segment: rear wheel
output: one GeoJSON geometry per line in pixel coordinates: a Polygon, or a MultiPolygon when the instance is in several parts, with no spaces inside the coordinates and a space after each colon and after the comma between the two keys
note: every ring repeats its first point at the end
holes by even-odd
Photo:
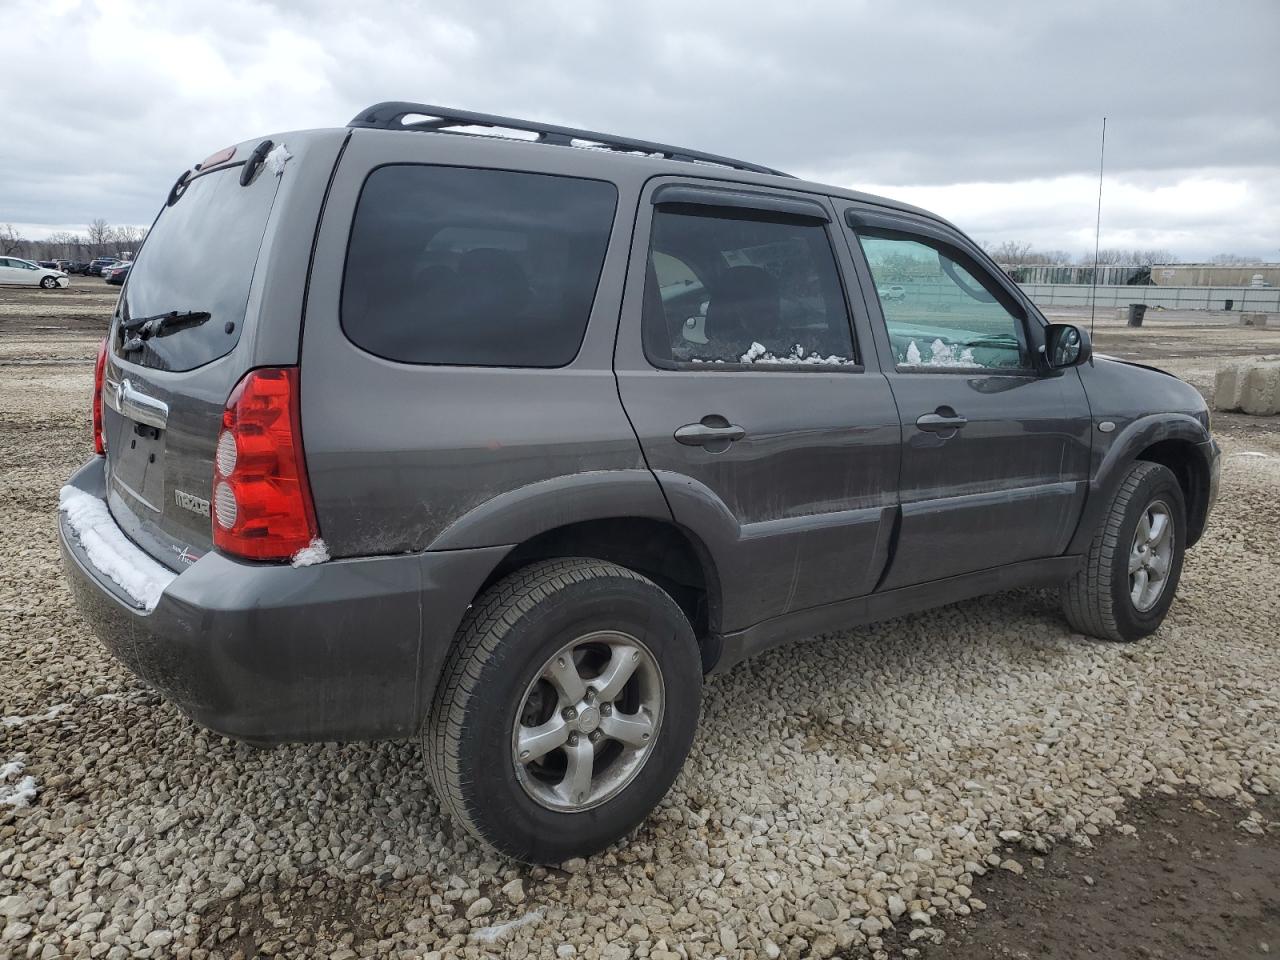
{"type": "Polygon", "coordinates": [[[41,279],[40,286],[45,289],[52,289],[57,286],[57,278],[45,276],[41,279]]]}
{"type": "Polygon", "coordinates": [[[643,576],[614,564],[588,559],[544,561],[518,571],[485,591],[469,612],[447,664],[424,734],[424,752],[441,803],[472,833],[506,855],[529,862],[554,863],[594,853],[633,830],[665,794],[682,766],[696,729],[702,680],[700,655],[689,622],[670,596],[643,576]]]}
{"type": "Polygon", "coordinates": [[[1161,625],[1174,599],[1182,566],[1185,543],[1185,500],[1176,476],[1164,465],[1140,461],[1131,465],[1091,544],[1084,567],[1063,587],[1063,610],[1073,629],[1103,639],[1132,642],[1153,632],[1161,625]]]}

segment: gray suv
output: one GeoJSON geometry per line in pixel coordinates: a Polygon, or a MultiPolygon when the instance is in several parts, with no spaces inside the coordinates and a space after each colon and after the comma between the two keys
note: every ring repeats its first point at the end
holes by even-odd
{"type": "Polygon", "coordinates": [[[1204,401],[1189,385],[1162,371],[1092,355],[1087,331],[1047,320],[970,239],[939,217],[894,201],[801,181],[767,168],[682,148],[414,103],[379,103],[342,128],[287,133],[221,150],[177,179],[127,280],[96,366],[95,455],[61,491],[59,531],[67,576],[86,618],[117,658],[203,726],[252,743],[419,737],[441,803],[474,834],[516,859],[551,863],[598,850],[633,830],[670,788],[694,737],[703,677],[784,641],[1021,586],[1061,586],[1066,620],[1077,633],[1128,642],[1156,630],[1173,601],[1185,550],[1200,538],[1217,491],[1219,459],[1204,401]]]}

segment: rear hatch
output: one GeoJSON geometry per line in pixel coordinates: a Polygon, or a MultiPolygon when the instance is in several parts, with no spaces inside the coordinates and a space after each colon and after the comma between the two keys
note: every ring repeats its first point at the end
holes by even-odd
{"type": "MultiPolygon", "coordinates": [[[[259,141],[238,146],[232,159],[193,173],[183,187],[176,187],[152,228],[130,272],[111,321],[103,401],[103,428],[106,447],[108,504],[117,523],[133,541],[170,569],[179,570],[212,548],[210,502],[213,459],[223,408],[229,393],[247,370],[263,362],[253,347],[264,282],[264,240],[273,228],[273,209],[278,218],[283,176],[271,162],[261,164],[249,183],[241,185],[242,163],[259,141]]],[[[282,319],[294,327],[283,339],[297,343],[297,317],[282,319]]],[[[296,362],[296,346],[293,356],[268,362],[296,362]]],[[[302,286],[300,276],[285,278],[302,286]]]]}

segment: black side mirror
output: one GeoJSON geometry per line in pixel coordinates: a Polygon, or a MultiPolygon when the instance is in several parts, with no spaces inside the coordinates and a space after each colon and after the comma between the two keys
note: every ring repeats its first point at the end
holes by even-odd
{"type": "Polygon", "coordinates": [[[1086,363],[1092,356],[1091,340],[1087,331],[1072,324],[1052,323],[1045,328],[1045,355],[1049,368],[1060,369],[1086,363]]]}

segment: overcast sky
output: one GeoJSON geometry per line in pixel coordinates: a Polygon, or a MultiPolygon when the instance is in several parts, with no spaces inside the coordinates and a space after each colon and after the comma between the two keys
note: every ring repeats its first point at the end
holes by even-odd
{"type": "Polygon", "coordinates": [[[580,3],[483,2],[385,3],[343,0],[168,2],[61,0],[0,0],[0,217],[34,238],[103,217],[114,223],[148,224],[177,174],[222,145],[281,130],[345,124],[360,108],[381,100],[406,99],[541,119],[685,145],[765,163],[812,179],[884,194],[934,209],[982,241],[1018,240],[1079,253],[1092,249],[1100,118],[1108,116],[1102,245],[1170,249],[1185,261],[1228,252],[1280,261],[1280,0],[1227,0],[1215,3],[1121,2],[978,2],[701,3],[696,0],[580,3]]]}

